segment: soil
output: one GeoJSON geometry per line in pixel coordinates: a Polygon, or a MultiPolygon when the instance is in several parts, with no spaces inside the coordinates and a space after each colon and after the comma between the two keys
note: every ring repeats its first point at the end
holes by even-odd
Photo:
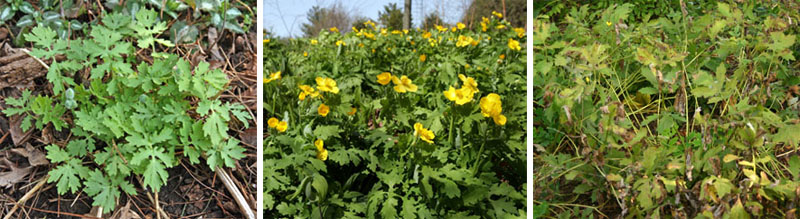
{"type": "MultiPolygon", "coordinates": [[[[196,43],[179,45],[169,50],[194,63],[205,61],[227,73],[231,81],[229,90],[219,95],[224,102],[240,102],[247,107],[253,118],[246,129],[243,124],[231,124],[229,135],[238,136],[246,150],[247,157],[238,161],[235,168],[224,168],[248,201],[254,213],[256,205],[256,140],[258,136],[255,130],[256,102],[256,84],[259,80],[256,73],[256,40],[255,24],[249,34],[233,34],[229,31],[217,31],[212,28],[201,29],[200,33],[207,34],[199,37],[196,43]]],[[[187,158],[181,157],[180,165],[168,169],[170,177],[157,196],[160,207],[171,218],[244,218],[239,208],[217,175],[202,161],[198,164],[190,164],[187,158]]],[[[18,127],[21,119],[0,113],[0,177],[19,169],[21,176],[5,188],[0,180],[0,216],[7,216],[17,201],[21,199],[39,183],[55,165],[43,164],[32,155],[27,157],[14,152],[27,148],[45,152],[45,145],[66,143],[70,136],[68,131],[56,132],[50,128],[22,132],[18,127]]],[[[45,78],[47,71],[39,62],[24,51],[31,48],[15,48],[12,44],[11,34],[7,28],[0,26],[0,110],[8,108],[4,100],[8,97],[19,97],[24,89],[31,89],[33,94],[52,93],[52,88],[45,78]]],[[[13,213],[10,218],[95,218],[97,209],[91,206],[92,199],[83,193],[58,195],[55,183],[45,183],[41,188],[32,193],[30,198],[13,213]]],[[[101,218],[157,218],[154,204],[148,196],[153,192],[145,190],[135,177],[129,177],[139,195],[129,196],[123,192],[115,209],[101,218]]],[[[143,62],[153,60],[149,55],[141,54],[136,57],[143,62]]],[[[190,19],[191,9],[183,13],[182,19],[190,19]]],[[[17,16],[6,23],[13,23],[17,16]]],[[[68,123],[72,123],[69,118],[64,118],[68,123]]]]}

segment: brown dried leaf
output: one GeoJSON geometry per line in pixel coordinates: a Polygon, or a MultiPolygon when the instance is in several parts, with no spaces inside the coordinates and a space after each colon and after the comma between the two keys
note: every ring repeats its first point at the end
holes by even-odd
{"type": "Polygon", "coordinates": [[[24,177],[30,174],[32,168],[30,167],[23,168],[19,168],[14,164],[5,158],[0,158],[0,161],[6,163],[7,167],[11,171],[0,172],[0,187],[8,188],[17,183],[24,181],[24,177]]]}
{"type": "Polygon", "coordinates": [[[11,151],[27,158],[31,166],[33,166],[48,165],[49,163],[44,153],[36,148],[32,147],[31,144],[27,143],[24,148],[17,148],[11,149],[11,151]]]}
{"type": "Polygon", "coordinates": [[[33,128],[31,128],[27,131],[25,132],[24,133],[20,127],[21,121],[25,118],[21,115],[15,115],[10,118],[9,131],[13,141],[14,145],[18,146],[25,142],[29,139],[31,134],[33,130],[33,128]]]}

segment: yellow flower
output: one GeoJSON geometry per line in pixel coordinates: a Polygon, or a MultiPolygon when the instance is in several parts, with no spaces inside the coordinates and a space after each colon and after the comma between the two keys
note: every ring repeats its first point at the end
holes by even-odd
{"type": "Polygon", "coordinates": [[[517,50],[517,51],[521,50],[521,46],[520,48],[519,42],[513,39],[509,39],[508,43],[508,47],[513,50],[517,50]]]}
{"type": "Polygon", "coordinates": [[[310,41],[311,45],[317,45],[318,44],[318,40],[313,39],[310,41]]]}
{"type": "Polygon", "coordinates": [[[270,39],[267,39],[263,40],[263,43],[269,43],[270,41],[270,39]]]}
{"type": "Polygon", "coordinates": [[[324,147],[324,141],[321,139],[317,139],[314,143],[315,146],[317,150],[317,154],[316,158],[323,161],[326,161],[328,156],[328,152],[324,147]]]}
{"type": "Polygon", "coordinates": [[[358,47],[359,47],[363,48],[364,46],[364,44],[363,43],[359,43],[358,47]]]}
{"type": "Polygon", "coordinates": [[[344,41],[340,40],[339,40],[335,42],[335,45],[338,46],[342,46],[342,45],[346,46],[346,43],[344,41]]]}
{"type": "Polygon", "coordinates": [[[317,85],[317,89],[324,92],[338,93],[339,89],[335,80],[328,78],[317,77],[316,80],[317,85]]]}
{"type": "Polygon", "coordinates": [[[474,78],[465,76],[466,75],[460,74],[459,73],[459,78],[462,82],[463,83],[462,87],[470,90],[474,93],[475,92],[479,92],[479,90],[477,87],[478,85],[474,78]]]}
{"type": "Polygon", "coordinates": [[[338,34],[339,31],[337,27],[332,27],[328,29],[332,32],[337,32],[338,34]]]}
{"type": "Polygon", "coordinates": [[[375,53],[377,51],[374,49],[372,49],[372,53],[375,53]]]}
{"type": "Polygon", "coordinates": [[[390,32],[395,35],[400,34],[402,34],[402,31],[398,30],[394,30],[390,32]]]}
{"type": "Polygon", "coordinates": [[[387,35],[388,30],[384,28],[381,28],[380,32],[382,36],[383,34],[384,36],[387,35]]]}
{"type": "Polygon", "coordinates": [[[472,99],[474,94],[471,89],[465,88],[467,87],[463,87],[460,89],[456,89],[451,86],[450,86],[448,90],[444,91],[444,95],[448,100],[453,101],[458,105],[462,105],[471,102],[472,99]]]}
{"type": "Polygon", "coordinates": [[[278,72],[271,73],[269,77],[264,79],[264,83],[268,83],[270,82],[281,78],[281,71],[276,71],[278,72]]]}
{"type": "Polygon", "coordinates": [[[273,117],[268,120],[268,124],[269,128],[274,128],[278,125],[279,121],[277,118],[273,117]]]}
{"type": "Polygon", "coordinates": [[[611,26],[613,24],[609,21],[606,22],[607,26],[611,26]]]}
{"type": "Polygon", "coordinates": [[[486,32],[488,28],[486,23],[482,23],[484,22],[480,23],[482,32],[486,32]]]}
{"type": "Polygon", "coordinates": [[[415,131],[414,136],[419,136],[422,140],[427,142],[433,144],[433,139],[435,138],[435,134],[431,131],[427,129],[425,129],[421,123],[415,123],[414,126],[415,131]]]}
{"type": "Polygon", "coordinates": [[[506,117],[502,113],[502,103],[498,94],[494,93],[491,93],[485,97],[481,98],[480,103],[481,112],[484,117],[491,117],[497,125],[504,125],[506,121],[506,117]]]}
{"type": "Polygon", "coordinates": [[[464,35],[459,35],[458,40],[456,44],[457,47],[463,47],[472,44],[472,42],[475,40],[471,37],[463,36],[464,35]]]}
{"type": "Polygon", "coordinates": [[[436,25],[435,28],[440,32],[446,32],[447,30],[447,28],[439,25],[436,25]]]}
{"type": "Polygon", "coordinates": [[[419,59],[421,63],[422,62],[425,62],[426,60],[426,55],[425,54],[421,54],[419,59]]]}
{"type": "Polygon", "coordinates": [[[499,18],[503,18],[503,15],[502,14],[495,11],[492,11],[492,14],[497,17],[499,18]]]}
{"type": "Polygon", "coordinates": [[[390,83],[392,79],[392,77],[391,73],[387,72],[380,73],[382,74],[377,75],[377,82],[382,85],[386,85],[390,83]]]}
{"type": "Polygon", "coordinates": [[[306,56],[307,58],[308,54],[305,50],[303,54],[305,58],[306,56]]]}
{"type": "Polygon", "coordinates": [[[502,60],[506,57],[504,56],[506,55],[502,54],[498,57],[502,60]]]}
{"type": "Polygon", "coordinates": [[[375,23],[374,23],[370,20],[369,20],[365,22],[364,23],[365,27],[367,25],[374,27],[373,28],[375,27],[375,23]]]}
{"type": "Polygon", "coordinates": [[[326,105],[323,102],[318,108],[318,114],[324,117],[326,117],[330,111],[330,108],[326,105]]]}
{"type": "Polygon", "coordinates": [[[375,36],[375,34],[374,33],[364,32],[364,36],[367,38],[374,40],[376,39],[375,36]]]}
{"type": "Polygon", "coordinates": [[[403,29],[403,32],[404,34],[408,34],[409,30],[407,29],[403,29]]]}
{"type": "Polygon", "coordinates": [[[451,30],[452,32],[456,32],[457,31],[457,27],[452,27],[451,30]]]}
{"type": "Polygon", "coordinates": [[[497,24],[496,29],[505,29],[506,27],[507,26],[500,24],[502,25],[498,25],[497,24]]]}
{"type": "Polygon", "coordinates": [[[507,118],[503,115],[497,115],[499,116],[492,117],[493,121],[498,125],[505,125],[507,118]]]}
{"type": "Polygon", "coordinates": [[[457,29],[460,30],[464,29],[466,27],[465,24],[464,24],[460,22],[458,22],[457,25],[457,29]]]}
{"type": "Polygon", "coordinates": [[[465,64],[465,68],[468,69],[472,66],[468,64],[465,64]]]}
{"type": "Polygon", "coordinates": [[[288,125],[286,121],[281,121],[276,125],[276,129],[280,132],[285,132],[288,127],[288,125]]]}
{"type": "Polygon", "coordinates": [[[502,113],[502,103],[498,94],[494,93],[490,93],[485,97],[481,98],[480,102],[480,106],[482,114],[485,117],[492,117],[496,115],[498,115],[502,113]]]}
{"type": "Polygon", "coordinates": [[[525,34],[525,29],[523,28],[513,28],[513,30],[518,34],[516,35],[520,38],[524,37],[526,33],[525,34]]]}
{"type": "Polygon", "coordinates": [[[431,37],[431,33],[427,31],[425,31],[422,35],[422,37],[426,39],[431,37]]]}
{"type": "Polygon", "coordinates": [[[412,83],[412,80],[407,77],[405,75],[400,78],[398,78],[395,76],[392,77],[392,82],[397,86],[394,86],[394,90],[399,93],[412,92],[416,92],[418,87],[412,83]]]}
{"type": "Polygon", "coordinates": [[[351,116],[354,115],[355,115],[356,111],[357,113],[357,108],[352,107],[350,111],[346,113],[351,116]]]}
{"type": "Polygon", "coordinates": [[[306,96],[310,96],[309,95],[313,98],[317,98],[315,97],[319,96],[319,92],[316,92],[315,89],[307,85],[300,85],[299,87],[302,91],[299,95],[299,100],[305,100],[306,96]]]}

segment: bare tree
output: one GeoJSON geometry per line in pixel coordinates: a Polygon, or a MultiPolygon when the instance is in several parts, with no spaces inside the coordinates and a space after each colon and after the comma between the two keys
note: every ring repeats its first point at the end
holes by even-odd
{"type": "Polygon", "coordinates": [[[352,19],[349,13],[344,8],[340,1],[328,7],[324,8],[317,6],[312,7],[307,13],[308,23],[302,25],[301,29],[305,37],[315,37],[321,30],[335,27],[340,30],[345,31],[349,31],[349,27],[352,19]]]}

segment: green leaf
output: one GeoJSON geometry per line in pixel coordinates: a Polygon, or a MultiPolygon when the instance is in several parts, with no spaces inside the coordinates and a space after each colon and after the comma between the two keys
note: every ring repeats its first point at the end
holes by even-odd
{"type": "Polygon", "coordinates": [[[312,181],[311,185],[315,190],[320,198],[320,200],[324,200],[327,195],[328,189],[328,185],[327,181],[322,175],[316,174],[315,174],[312,181]]]}
{"type": "Polygon", "coordinates": [[[450,198],[453,198],[461,196],[461,192],[457,184],[456,184],[452,181],[448,179],[441,178],[438,180],[444,184],[444,188],[443,189],[446,196],[450,198]]]}
{"type": "Polygon", "coordinates": [[[111,212],[114,208],[116,204],[116,199],[120,197],[120,192],[117,187],[112,185],[110,181],[98,170],[95,170],[89,173],[89,177],[86,183],[86,187],[84,190],[87,194],[93,198],[92,206],[99,206],[103,207],[103,213],[111,212]]]}
{"type": "Polygon", "coordinates": [[[782,32],[774,32],[770,34],[770,38],[772,41],[768,46],[769,49],[778,52],[776,51],[781,51],[786,49],[790,47],[795,43],[795,39],[796,39],[794,35],[786,35],[782,32]]]}
{"type": "Polygon", "coordinates": [[[207,163],[212,170],[215,170],[218,166],[220,167],[225,166],[231,168],[235,168],[235,161],[243,158],[247,155],[244,155],[245,149],[239,146],[240,141],[233,138],[229,138],[227,142],[222,144],[218,145],[219,149],[213,149],[208,152],[208,156],[207,163]]]}
{"type": "Polygon", "coordinates": [[[59,145],[52,144],[45,147],[47,151],[46,159],[47,158],[53,163],[58,163],[66,161],[70,159],[71,159],[70,154],[65,151],[58,146],[59,145]]]}
{"type": "Polygon", "coordinates": [[[314,136],[318,139],[324,139],[322,140],[330,139],[330,137],[334,136],[338,136],[339,134],[342,130],[336,125],[322,125],[316,127],[313,132],[314,136]]]}
{"type": "Polygon", "coordinates": [[[722,217],[725,218],[730,218],[745,219],[749,219],[750,217],[749,213],[746,211],[740,199],[738,199],[736,203],[730,210],[731,211],[722,217]]]}
{"type": "Polygon", "coordinates": [[[74,193],[80,189],[81,183],[79,177],[84,179],[88,177],[89,169],[81,164],[81,161],[77,159],[70,159],[65,163],[60,165],[54,169],[48,172],[50,176],[47,181],[48,183],[57,182],[57,190],[60,195],[64,194],[68,191],[74,193]]]}
{"type": "Polygon", "coordinates": [[[30,33],[24,35],[26,40],[34,43],[34,45],[40,48],[48,48],[54,44],[57,36],[56,32],[47,27],[43,26],[37,26],[32,29],[30,33]]]}
{"type": "Polygon", "coordinates": [[[795,145],[799,143],[800,143],[800,124],[796,124],[794,125],[785,125],[779,129],[778,133],[774,134],[773,137],[773,141],[777,142],[781,142],[786,144],[789,145],[795,145]]]}
{"type": "Polygon", "coordinates": [[[160,187],[166,183],[168,178],[168,174],[164,165],[159,161],[152,159],[147,166],[142,176],[143,176],[144,185],[149,187],[156,192],[160,191],[160,187]]]}

